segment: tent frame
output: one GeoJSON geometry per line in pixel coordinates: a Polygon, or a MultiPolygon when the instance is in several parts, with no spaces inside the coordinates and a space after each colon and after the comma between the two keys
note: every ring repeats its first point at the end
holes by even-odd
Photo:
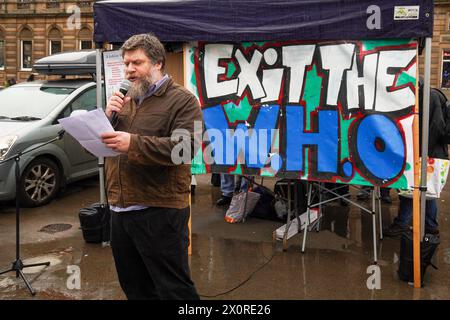
{"type": "MultiPolygon", "coordinates": [[[[423,157],[419,161],[417,153],[418,149],[414,148],[415,152],[415,172],[418,172],[419,164],[421,169],[420,182],[416,179],[419,177],[415,174],[413,204],[413,252],[414,274],[414,288],[421,288],[420,255],[420,244],[423,239],[424,234],[425,210],[425,198],[427,181],[426,168],[428,149],[429,126],[428,123],[429,118],[430,94],[431,46],[432,38],[428,37],[425,40],[425,55],[424,78],[423,110],[422,115],[422,144],[421,148],[423,157]]],[[[103,97],[102,92],[102,43],[96,43],[97,96],[97,107],[102,108],[102,101],[103,97]]],[[[100,199],[101,205],[106,205],[104,166],[104,158],[99,158],[100,199]]],[[[416,109],[418,107],[417,90],[416,92],[416,109]]],[[[305,228],[305,237],[307,231],[305,228]]],[[[415,139],[419,138],[414,135],[415,139]]],[[[372,198],[375,199],[375,194],[372,198]]]]}

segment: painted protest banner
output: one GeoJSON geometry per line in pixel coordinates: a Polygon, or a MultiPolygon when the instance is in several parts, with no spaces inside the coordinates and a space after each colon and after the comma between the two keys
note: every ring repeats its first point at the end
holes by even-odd
{"type": "Polygon", "coordinates": [[[296,41],[276,42],[210,43],[192,43],[185,48],[186,85],[199,99],[203,112],[205,128],[202,149],[197,152],[193,164],[193,173],[214,172],[283,177],[354,184],[385,186],[395,188],[407,188],[413,184],[413,147],[412,128],[415,93],[417,58],[417,46],[413,40],[373,40],[363,41],[302,42],[296,41]]]}

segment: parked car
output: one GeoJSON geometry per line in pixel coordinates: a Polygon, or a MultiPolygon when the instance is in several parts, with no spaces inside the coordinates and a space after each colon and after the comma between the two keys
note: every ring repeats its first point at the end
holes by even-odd
{"type": "MultiPolygon", "coordinates": [[[[96,98],[96,85],[92,77],[85,79],[64,79],[49,81],[34,81],[17,84],[0,91],[0,161],[15,155],[19,152],[31,149],[57,136],[62,127],[57,120],[61,118],[68,117],[76,110],[93,110],[97,107],[96,98]]],[[[97,158],[88,152],[73,138],[65,133],[61,139],[25,154],[20,157],[20,167],[19,198],[21,205],[30,207],[43,205],[51,201],[65,184],[73,181],[92,176],[98,173],[97,158]]],[[[0,200],[13,200],[16,196],[15,169],[15,160],[0,164],[0,200]]],[[[76,56],[81,59],[71,59],[75,56],[71,52],[65,62],[69,74],[74,74],[77,66],[81,66],[84,74],[87,69],[85,62],[87,56],[96,56],[94,52],[80,52],[76,56]]],[[[51,61],[65,61],[64,53],[42,59],[36,63],[44,66],[41,60],[49,62],[49,71],[51,61]]],[[[65,70],[62,66],[55,73],[64,75],[65,70]]]]}

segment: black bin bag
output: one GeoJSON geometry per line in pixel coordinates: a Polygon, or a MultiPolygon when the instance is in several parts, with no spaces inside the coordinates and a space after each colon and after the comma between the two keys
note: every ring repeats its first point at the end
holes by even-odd
{"type": "MultiPolygon", "coordinates": [[[[414,282],[413,265],[413,235],[412,231],[408,231],[403,233],[401,238],[400,249],[400,254],[398,274],[400,280],[408,282],[414,282]]],[[[440,242],[440,239],[438,235],[430,234],[425,234],[420,246],[421,254],[421,267],[420,265],[421,273],[421,285],[423,285],[424,276],[428,266],[432,266],[437,269],[432,263],[432,258],[440,242]]]]}
{"type": "Polygon", "coordinates": [[[84,208],[79,211],[80,226],[82,230],[84,240],[89,243],[97,243],[106,242],[110,241],[110,226],[111,216],[109,206],[104,204],[96,203],[88,207],[84,208]]]}

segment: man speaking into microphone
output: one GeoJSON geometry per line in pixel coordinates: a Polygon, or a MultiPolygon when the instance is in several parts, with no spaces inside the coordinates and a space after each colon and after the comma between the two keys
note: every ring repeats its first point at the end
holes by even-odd
{"type": "Polygon", "coordinates": [[[109,118],[116,117],[115,131],[102,134],[103,142],[110,148],[121,153],[118,157],[107,158],[105,162],[107,195],[112,214],[111,245],[120,284],[128,299],[185,299],[190,300],[199,298],[190,276],[188,260],[188,239],[189,200],[191,176],[190,164],[175,165],[171,158],[171,150],[177,142],[170,138],[175,129],[184,129],[188,131],[193,146],[194,121],[202,121],[202,114],[196,97],[183,87],[175,83],[165,72],[165,49],[159,40],[151,34],[134,35],[126,41],[121,48],[126,78],[132,83],[125,97],[119,90],[108,101],[105,113],[109,118]]]}

